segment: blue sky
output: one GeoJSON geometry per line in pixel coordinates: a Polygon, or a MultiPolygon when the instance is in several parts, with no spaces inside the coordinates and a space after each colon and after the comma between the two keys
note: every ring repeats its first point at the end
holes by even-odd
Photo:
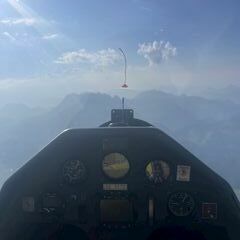
{"type": "Polygon", "coordinates": [[[160,89],[180,93],[193,93],[200,89],[211,87],[223,87],[230,84],[239,84],[240,36],[239,26],[240,22],[240,2],[236,0],[126,0],[119,1],[115,0],[90,0],[86,1],[76,0],[0,0],[0,99],[1,103],[17,101],[35,105],[52,104],[70,92],[96,91],[108,92],[120,87],[123,77],[123,60],[118,50],[119,46],[126,52],[128,59],[128,76],[130,88],[134,90],[160,89]]]}

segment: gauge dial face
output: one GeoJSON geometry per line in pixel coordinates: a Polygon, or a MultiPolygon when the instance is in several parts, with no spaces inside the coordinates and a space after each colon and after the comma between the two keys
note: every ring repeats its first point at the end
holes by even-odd
{"type": "Polygon", "coordinates": [[[82,161],[78,160],[70,160],[66,162],[63,167],[63,176],[66,181],[71,184],[72,184],[80,182],[85,179],[86,175],[86,169],[82,161]]]}
{"type": "Polygon", "coordinates": [[[170,173],[170,168],[168,164],[166,162],[162,161],[152,161],[148,163],[145,170],[147,178],[152,182],[155,183],[161,183],[165,181],[169,177],[170,173]]]}
{"type": "Polygon", "coordinates": [[[195,203],[193,198],[192,197],[192,196],[185,192],[177,192],[179,193],[175,193],[170,196],[168,204],[169,209],[173,215],[181,217],[185,217],[190,215],[192,212],[195,206],[195,203]]]}
{"type": "Polygon", "coordinates": [[[122,154],[118,153],[111,153],[107,155],[106,155],[103,160],[102,165],[103,172],[109,177],[113,179],[118,179],[123,177],[129,172],[130,168],[129,162],[127,158],[122,154]]]}

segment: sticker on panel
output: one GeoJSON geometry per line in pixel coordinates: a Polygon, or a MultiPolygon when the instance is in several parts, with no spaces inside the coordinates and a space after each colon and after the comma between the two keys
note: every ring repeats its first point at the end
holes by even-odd
{"type": "Polygon", "coordinates": [[[190,181],[191,170],[191,166],[183,165],[178,165],[177,168],[177,175],[176,179],[177,181],[188,182],[190,181]]]}

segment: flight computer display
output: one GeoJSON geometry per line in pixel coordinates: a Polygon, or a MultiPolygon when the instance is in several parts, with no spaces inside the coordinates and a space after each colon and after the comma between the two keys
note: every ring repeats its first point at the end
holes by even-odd
{"type": "Polygon", "coordinates": [[[133,220],[133,207],[132,202],[126,199],[104,199],[100,201],[100,212],[101,222],[104,223],[131,223],[133,220]]]}

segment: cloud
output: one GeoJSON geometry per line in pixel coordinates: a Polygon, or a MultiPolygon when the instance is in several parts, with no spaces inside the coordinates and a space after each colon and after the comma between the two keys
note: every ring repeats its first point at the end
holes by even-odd
{"type": "Polygon", "coordinates": [[[13,35],[8,32],[3,32],[2,34],[6,37],[11,41],[16,41],[16,39],[13,35]]]}
{"type": "Polygon", "coordinates": [[[10,26],[17,25],[21,25],[32,26],[36,24],[37,23],[36,19],[32,18],[18,18],[16,19],[6,19],[0,20],[0,23],[3,24],[10,26]]]}
{"type": "Polygon", "coordinates": [[[62,64],[82,63],[88,63],[101,66],[105,66],[114,64],[114,63],[120,59],[120,55],[113,49],[110,48],[106,49],[100,50],[96,52],[89,52],[84,49],[81,49],[77,51],[63,53],[61,57],[59,57],[57,61],[54,62],[62,64]]]}
{"type": "Polygon", "coordinates": [[[58,34],[48,34],[46,35],[45,35],[41,38],[44,40],[52,40],[58,38],[58,34]]]}
{"type": "Polygon", "coordinates": [[[170,43],[170,42],[159,41],[154,41],[152,42],[139,44],[138,53],[140,55],[141,55],[148,60],[150,66],[151,65],[155,64],[159,64],[163,61],[165,61],[172,57],[176,56],[177,52],[177,51],[176,47],[172,46],[170,43]]]}

